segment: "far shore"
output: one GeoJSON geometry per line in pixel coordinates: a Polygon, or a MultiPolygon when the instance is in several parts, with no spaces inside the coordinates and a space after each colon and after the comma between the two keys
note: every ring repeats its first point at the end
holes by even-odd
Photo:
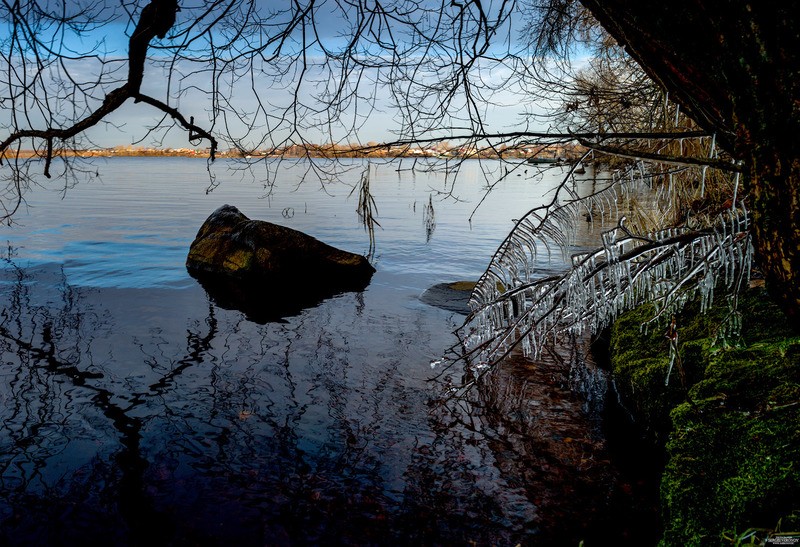
{"type": "MultiPolygon", "coordinates": [[[[345,146],[337,145],[295,145],[273,150],[252,150],[230,149],[216,152],[215,156],[219,158],[237,158],[254,159],[263,157],[272,158],[391,158],[492,159],[514,159],[527,160],[533,163],[576,162],[586,150],[576,145],[564,144],[530,147],[489,147],[481,149],[473,147],[452,147],[441,145],[424,148],[419,147],[384,145],[370,143],[364,146],[354,145],[345,146]]],[[[98,148],[81,150],[69,149],[53,150],[53,157],[194,157],[208,159],[211,153],[209,148],[154,148],[117,146],[109,148],[98,148]]],[[[19,158],[24,159],[45,156],[43,151],[31,150],[7,151],[2,154],[2,160],[19,158]]]]}

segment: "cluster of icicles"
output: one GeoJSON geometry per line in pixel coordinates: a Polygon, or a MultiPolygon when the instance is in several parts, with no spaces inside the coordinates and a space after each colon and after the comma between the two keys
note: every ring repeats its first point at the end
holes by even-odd
{"type": "Polygon", "coordinates": [[[625,311],[646,302],[656,303],[658,317],[671,316],[698,292],[704,309],[712,301],[715,288],[721,287],[734,292],[748,282],[753,251],[749,234],[749,216],[745,206],[735,203],[718,215],[713,225],[697,229],[684,226],[642,234],[634,233],[625,226],[624,216],[616,226],[602,234],[602,246],[589,252],[572,255],[570,268],[564,274],[542,278],[537,269],[537,255],[558,249],[567,254],[579,215],[615,215],[617,205],[630,193],[640,191],[652,180],[641,163],[614,177],[606,188],[588,197],[579,197],[569,184],[562,184],[559,192],[568,194],[560,205],[557,196],[553,203],[530,211],[519,221],[500,247],[472,293],[470,304],[473,311],[459,331],[466,358],[476,373],[485,369],[519,346],[526,355],[537,356],[545,344],[565,336],[600,331],[625,311]]]}

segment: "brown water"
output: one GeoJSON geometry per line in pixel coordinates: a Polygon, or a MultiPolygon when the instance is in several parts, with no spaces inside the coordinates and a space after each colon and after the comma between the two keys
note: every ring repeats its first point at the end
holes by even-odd
{"type": "Polygon", "coordinates": [[[442,402],[443,383],[429,366],[456,341],[451,333],[464,317],[420,303],[419,294],[435,283],[476,278],[515,218],[534,205],[557,179],[514,178],[492,195],[470,225],[466,219],[480,197],[480,164],[468,164],[455,188],[462,201],[439,199],[452,189],[442,175],[399,173],[387,165],[376,169],[372,182],[383,228],[377,232],[376,274],[366,291],[339,295],[283,320],[256,324],[239,311],[220,308],[184,271],[185,252],[201,222],[222,202],[239,206],[246,214],[301,229],[339,247],[365,253],[369,241],[357,222],[346,174],[335,184],[297,183],[302,171],[289,169],[271,199],[258,199],[266,189],[217,166],[219,189],[206,196],[205,164],[195,159],[114,159],[99,167],[104,179],[73,188],[63,199],[41,188],[31,195],[31,209],[0,234],[10,247],[0,275],[2,311],[0,328],[0,544],[326,545],[330,544],[563,545],[621,543],[643,544],[635,487],[611,462],[599,419],[572,390],[567,355],[536,363],[514,359],[463,400],[442,402]],[[437,225],[433,231],[422,210],[433,192],[437,225]]]}

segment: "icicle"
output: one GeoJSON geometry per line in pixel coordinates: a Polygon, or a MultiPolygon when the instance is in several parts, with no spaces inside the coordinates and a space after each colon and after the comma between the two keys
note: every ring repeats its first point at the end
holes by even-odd
{"type": "MultiPolygon", "coordinates": [[[[641,252],[635,260],[620,261],[620,257],[643,244],[645,240],[662,242],[688,232],[686,227],[651,230],[644,238],[631,237],[622,228],[602,232],[602,247],[567,259],[573,268],[559,278],[544,282],[532,282],[538,253],[544,248],[550,254],[553,244],[561,248],[574,244],[574,225],[587,213],[605,220],[615,212],[620,216],[627,198],[635,197],[638,189],[653,179],[644,162],[636,161],[625,170],[614,170],[611,184],[587,200],[568,187],[564,187],[560,205],[529,212],[498,249],[491,264],[480,280],[469,301],[476,314],[461,332],[467,348],[482,348],[475,360],[485,367],[516,342],[520,343],[525,354],[541,355],[542,346],[569,333],[579,335],[589,330],[597,332],[614,320],[618,314],[646,301],[655,302],[658,315],[665,316],[680,310],[692,298],[699,296],[702,310],[706,310],[713,300],[715,287],[724,281],[730,291],[749,278],[753,251],[750,238],[740,236],[749,227],[749,213],[738,201],[739,174],[735,179],[732,206],[717,217],[712,234],[695,239],[684,247],[659,245],[641,252]]],[[[676,192],[673,173],[660,170],[662,180],[669,183],[668,192],[676,192]]],[[[706,171],[704,167],[702,191],[704,195],[706,171]]],[[[715,142],[711,142],[712,156],[716,155],[715,142]]]]}
{"type": "Polygon", "coordinates": [[[702,171],[702,178],[700,192],[700,198],[704,197],[705,187],[706,174],[707,170],[707,166],[703,166],[702,171]]]}

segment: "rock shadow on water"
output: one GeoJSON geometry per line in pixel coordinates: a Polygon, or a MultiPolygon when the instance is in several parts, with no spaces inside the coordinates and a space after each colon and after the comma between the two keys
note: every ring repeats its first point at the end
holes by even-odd
{"type": "Polygon", "coordinates": [[[326,300],[348,292],[362,292],[368,285],[369,281],[344,285],[331,289],[315,286],[315,279],[309,279],[305,281],[297,279],[291,280],[269,276],[265,276],[257,280],[240,280],[189,270],[190,275],[198,281],[215,305],[223,309],[242,312],[248,320],[260,324],[272,322],[282,322],[287,318],[299,315],[305,310],[316,307],[326,300]]]}
{"type": "Polygon", "coordinates": [[[324,300],[345,292],[362,291],[367,287],[375,270],[366,257],[333,247],[299,231],[260,220],[251,220],[232,205],[223,205],[213,212],[204,222],[190,248],[186,263],[187,270],[204,288],[215,303],[222,308],[242,311],[252,321],[264,323],[299,314],[304,309],[316,306],[324,300]]]}

